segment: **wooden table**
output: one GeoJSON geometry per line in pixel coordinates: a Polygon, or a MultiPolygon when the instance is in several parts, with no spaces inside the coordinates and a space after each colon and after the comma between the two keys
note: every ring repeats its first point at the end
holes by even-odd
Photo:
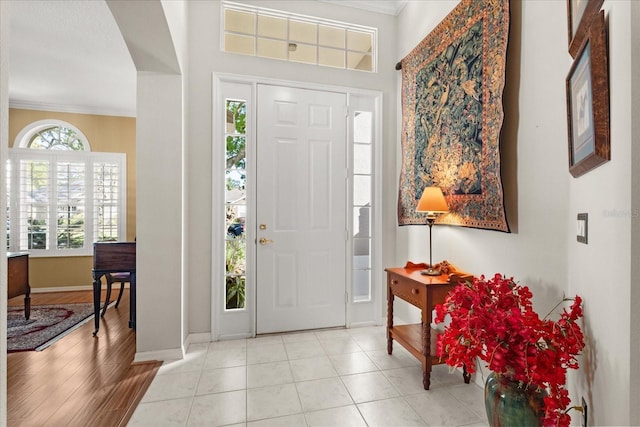
{"type": "MultiPolygon", "coordinates": [[[[426,391],[430,386],[430,374],[432,365],[442,363],[436,355],[430,353],[431,334],[432,312],[436,304],[443,303],[449,291],[453,289],[460,281],[471,280],[473,276],[466,273],[457,272],[438,276],[430,276],[421,274],[422,268],[387,268],[387,330],[387,351],[391,356],[393,348],[393,340],[395,340],[405,348],[421,362],[423,375],[423,386],[426,391]],[[421,324],[393,325],[393,305],[395,296],[421,309],[421,324]]],[[[465,383],[469,383],[470,377],[465,370],[463,377],[465,383]]]]}
{"type": "Polygon", "coordinates": [[[29,320],[30,316],[30,295],[29,272],[29,256],[27,252],[7,252],[7,269],[8,299],[10,299],[21,295],[25,295],[24,300],[24,310],[26,320],[29,320]]]}

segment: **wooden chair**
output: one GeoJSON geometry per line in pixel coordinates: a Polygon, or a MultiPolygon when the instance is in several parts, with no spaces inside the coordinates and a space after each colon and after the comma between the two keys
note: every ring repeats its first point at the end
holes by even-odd
{"type": "MultiPolygon", "coordinates": [[[[95,329],[93,335],[96,336],[99,328],[101,306],[100,302],[101,286],[101,277],[106,276],[108,285],[107,298],[103,310],[103,314],[107,307],[110,296],[111,283],[119,280],[115,280],[109,276],[127,274],[130,285],[130,314],[129,327],[135,330],[136,314],[136,242],[94,242],[93,267],[93,285],[94,315],[95,329]]],[[[121,286],[121,290],[118,300],[119,303],[123,290],[124,284],[120,278],[121,286]]],[[[124,276],[115,276],[121,278],[124,276]]]]}

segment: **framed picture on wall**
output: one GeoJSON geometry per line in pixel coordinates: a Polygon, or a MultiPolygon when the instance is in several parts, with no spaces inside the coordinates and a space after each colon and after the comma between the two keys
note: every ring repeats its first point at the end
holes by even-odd
{"type": "Polygon", "coordinates": [[[577,177],[591,170],[610,159],[609,94],[609,86],[607,56],[606,29],[603,10],[591,23],[587,39],[579,51],[566,79],[569,162],[569,170],[573,177],[577,177]]]}
{"type": "Polygon", "coordinates": [[[591,21],[600,9],[604,0],[567,0],[568,35],[569,47],[569,52],[574,59],[588,35],[589,29],[589,25],[591,21]]]}

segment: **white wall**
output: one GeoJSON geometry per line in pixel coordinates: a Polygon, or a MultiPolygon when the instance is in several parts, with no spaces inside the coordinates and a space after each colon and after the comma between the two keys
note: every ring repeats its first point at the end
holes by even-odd
{"type": "MultiPolygon", "coordinates": [[[[632,308],[640,306],[640,286],[631,286],[629,304],[631,308],[630,313],[631,336],[630,351],[630,360],[631,364],[630,371],[630,425],[640,425],[640,326],[640,311],[632,308]]],[[[632,202],[631,241],[631,267],[630,284],[640,283],[640,265],[637,261],[640,256],[640,223],[638,219],[640,215],[640,166],[640,148],[637,143],[632,145],[632,174],[632,191],[631,198],[632,202]]],[[[640,52],[637,47],[640,45],[640,27],[636,25],[631,25],[631,46],[635,46],[636,48],[631,50],[631,70],[640,70],[640,52]]],[[[631,118],[640,117],[640,81],[631,78],[631,118]]],[[[631,2],[630,22],[640,22],[640,2],[631,2]]],[[[640,137],[640,120],[632,120],[631,131],[631,141],[637,141],[640,137]]]]}
{"type": "MultiPolygon", "coordinates": [[[[501,143],[503,148],[503,172],[508,219],[513,233],[507,233],[446,226],[434,226],[434,261],[446,259],[463,269],[478,275],[502,272],[531,287],[536,308],[543,316],[565,293],[570,296],[578,294],[584,298],[585,318],[584,328],[588,341],[587,357],[583,357],[580,371],[570,377],[569,387],[574,404],[580,404],[579,397],[584,395],[589,405],[590,425],[629,425],[629,361],[630,231],[630,204],[631,141],[630,132],[630,3],[626,1],[605,2],[610,28],[611,116],[612,161],[577,179],[568,174],[565,78],[573,61],[567,51],[567,27],[566,2],[556,1],[511,2],[511,30],[509,48],[508,78],[505,90],[505,132],[501,143]],[[576,243],[575,231],[576,215],[580,212],[589,212],[589,245],[576,243]],[[623,215],[606,216],[606,209],[618,209],[623,215]]],[[[405,56],[458,2],[426,1],[410,1],[398,19],[398,52],[405,56]]],[[[428,260],[428,227],[403,227],[398,229],[396,262],[428,260]]],[[[414,321],[415,313],[404,311],[405,320],[414,321]]],[[[578,412],[573,412],[574,420],[579,420],[578,412]]]]}
{"type": "MultiPolygon", "coordinates": [[[[379,73],[356,72],[226,53],[220,51],[220,4],[216,1],[189,2],[188,17],[189,22],[188,123],[189,142],[187,150],[188,166],[186,170],[190,196],[187,218],[189,242],[188,252],[189,288],[189,332],[193,334],[211,332],[211,285],[212,187],[211,180],[212,172],[212,73],[232,73],[244,75],[376,90],[382,91],[384,99],[383,122],[383,132],[385,165],[382,171],[385,183],[384,201],[395,200],[395,170],[396,118],[395,61],[396,33],[395,20],[393,16],[358,10],[337,5],[310,1],[273,1],[245,2],[264,7],[377,27],[379,44],[379,73]]],[[[383,242],[385,264],[392,263],[394,255],[395,204],[385,202],[383,242]]],[[[221,229],[219,239],[225,238],[221,229]]]]}
{"type": "Polygon", "coordinates": [[[183,79],[181,75],[180,60],[185,60],[184,40],[185,24],[181,14],[183,3],[169,3],[170,22],[168,22],[166,12],[159,0],[143,2],[122,2],[109,0],[108,5],[122,33],[138,72],[137,85],[136,156],[137,202],[137,312],[136,359],[165,358],[179,358],[183,355],[184,329],[184,308],[187,293],[184,289],[183,220],[184,204],[183,200],[184,134],[183,79]]]}
{"type": "MultiPolygon", "coordinates": [[[[183,261],[189,258],[188,249],[188,243],[189,237],[186,232],[188,228],[188,213],[189,187],[186,173],[188,162],[186,144],[189,138],[186,126],[187,116],[185,93],[186,95],[188,87],[186,76],[188,64],[188,44],[187,31],[188,27],[187,16],[187,3],[168,0],[161,0],[162,5],[170,32],[182,75],[181,108],[182,120],[180,124],[182,133],[182,148],[181,155],[182,163],[181,167],[182,195],[182,228],[181,232],[183,239],[181,246],[182,257],[183,261]]],[[[189,269],[183,267],[185,263],[181,263],[182,271],[181,281],[182,285],[181,294],[181,335],[182,343],[187,339],[189,327],[188,322],[189,278],[189,269]]]]}
{"type": "MultiPolygon", "coordinates": [[[[9,26],[10,2],[0,2],[0,163],[0,211],[6,212],[6,200],[5,161],[8,157],[8,101],[9,57],[9,26]]],[[[0,369],[0,426],[7,424],[7,358],[5,357],[7,348],[6,340],[7,334],[7,322],[3,320],[0,324],[0,369]]],[[[0,295],[7,295],[7,270],[3,268],[3,273],[0,277],[0,295]]],[[[4,297],[0,299],[0,319],[7,319],[7,301],[4,297]]],[[[5,245],[0,245],[0,259],[6,259],[6,249],[5,245]]]]}
{"type": "Polygon", "coordinates": [[[575,219],[577,212],[587,212],[589,216],[589,245],[575,244],[574,230],[570,229],[566,236],[570,243],[568,249],[568,288],[570,294],[579,293],[585,300],[585,331],[589,340],[581,371],[575,378],[577,385],[574,389],[591,403],[590,410],[595,425],[607,424],[628,425],[629,419],[630,365],[630,316],[631,222],[633,218],[631,207],[631,86],[630,1],[606,1],[604,7],[609,25],[609,51],[611,138],[611,161],[577,179],[570,179],[569,207],[568,218],[575,219]]]}
{"type": "Polygon", "coordinates": [[[182,87],[181,76],[139,72],[137,84],[137,164],[137,242],[137,291],[138,295],[137,332],[137,354],[165,350],[180,350],[182,346],[182,257],[181,253],[182,237],[182,110],[181,105],[182,87]]]}

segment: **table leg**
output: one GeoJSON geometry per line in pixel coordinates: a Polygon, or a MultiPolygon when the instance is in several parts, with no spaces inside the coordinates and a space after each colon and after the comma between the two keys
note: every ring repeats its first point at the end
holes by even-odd
{"type": "Polygon", "coordinates": [[[130,314],[129,327],[136,331],[136,273],[131,271],[130,293],[130,314]]]}
{"type": "Polygon", "coordinates": [[[100,304],[101,284],[100,277],[96,277],[98,278],[94,278],[93,285],[93,291],[94,313],[94,322],[95,328],[93,334],[94,338],[97,334],[99,329],[100,317],[100,304]]]}
{"type": "Polygon", "coordinates": [[[430,386],[430,372],[426,371],[428,370],[423,370],[423,386],[425,390],[429,390],[430,386]]]}
{"type": "Polygon", "coordinates": [[[24,299],[24,303],[25,319],[28,320],[29,320],[30,316],[30,308],[31,304],[30,291],[28,291],[24,299]]]}
{"type": "Polygon", "coordinates": [[[391,331],[393,327],[393,308],[394,296],[389,289],[388,291],[387,310],[387,351],[390,356],[393,350],[393,340],[391,335],[391,331]]]}
{"type": "Polygon", "coordinates": [[[430,386],[431,357],[430,352],[430,338],[431,330],[430,323],[422,322],[422,353],[425,359],[425,361],[422,367],[423,371],[423,385],[425,390],[428,390],[430,386]]]}

